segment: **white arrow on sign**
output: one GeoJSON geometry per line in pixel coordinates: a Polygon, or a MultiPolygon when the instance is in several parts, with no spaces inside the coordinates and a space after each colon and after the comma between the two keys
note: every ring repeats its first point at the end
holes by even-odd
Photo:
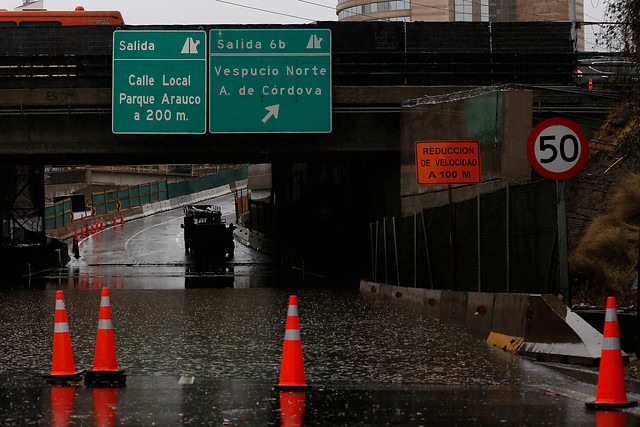
{"type": "Polygon", "coordinates": [[[278,118],[279,108],[279,104],[275,104],[277,105],[268,106],[264,108],[269,111],[268,112],[262,120],[263,123],[266,123],[272,116],[276,119],[278,118]]]}

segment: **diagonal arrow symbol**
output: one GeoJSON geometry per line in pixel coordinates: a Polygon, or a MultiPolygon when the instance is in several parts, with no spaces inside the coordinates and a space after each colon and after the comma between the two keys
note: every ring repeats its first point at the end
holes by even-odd
{"type": "Polygon", "coordinates": [[[272,116],[276,119],[278,118],[279,108],[279,104],[275,104],[275,105],[265,107],[265,109],[269,111],[268,112],[262,120],[263,123],[266,123],[272,116]]]}

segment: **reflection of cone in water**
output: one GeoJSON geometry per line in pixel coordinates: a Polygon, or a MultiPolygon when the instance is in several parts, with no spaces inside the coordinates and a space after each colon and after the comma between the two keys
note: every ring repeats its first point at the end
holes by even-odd
{"type": "Polygon", "coordinates": [[[85,382],[115,383],[124,383],[126,379],[125,371],[118,370],[116,358],[115,343],[109,292],[109,288],[103,286],[102,290],[97,334],[93,369],[85,374],[85,382]]]}
{"type": "Polygon", "coordinates": [[[300,329],[297,305],[297,296],[291,295],[289,301],[287,320],[281,365],[280,381],[276,388],[291,390],[298,389],[302,390],[311,388],[306,384],[300,334],[300,329]]]}
{"type": "Polygon", "coordinates": [[[118,389],[111,387],[97,387],[93,389],[94,408],[95,418],[95,425],[99,427],[109,427],[115,425],[115,413],[118,389]]]}
{"type": "Polygon", "coordinates": [[[623,363],[621,349],[619,327],[617,318],[615,297],[608,297],[606,307],[602,349],[599,372],[596,398],[595,402],[586,403],[586,408],[592,409],[622,408],[636,406],[637,402],[629,402],[626,397],[626,393],[623,363]]]}
{"type": "Polygon", "coordinates": [[[303,425],[304,413],[306,394],[305,392],[279,392],[280,404],[280,427],[295,427],[303,425]]]}
{"type": "Polygon", "coordinates": [[[70,335],[63,293],[62,291],[56,291],[56,297],[53,350],[52,365],[51,375],[42,375],[49,382],[56,382],[77,381],[81,379],[82,372],[76,372],[74,361],[70,335]]]}
{"type": "Polygon", "coordinates": [[[597,411],[596,414],[596,423],[597,427],[621,427],[625,426],[627,416],[626,412],[622,411],[597,411]]]}
{"type": "Polygon", "coordinates": [[[71,425],[71,421],[72,409],[76,391],[75,387],[67,386],[53,386],[51,389],[51,425],[54,427],[65,427],[71,425]]]}

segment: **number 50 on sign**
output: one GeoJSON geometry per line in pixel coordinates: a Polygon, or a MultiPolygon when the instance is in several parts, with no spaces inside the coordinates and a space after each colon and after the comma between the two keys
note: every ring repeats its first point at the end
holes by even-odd
{"type": "Polygon", "coordinates": [[[575,122],[562,118],[551,118],[542,122],[535,127],[528,138],[527,149],[527,154],[532,167],[543,177],[554,180],[562,180],[570,178],[580,171],[587,161],[589,146],[587,138],[583,130],[575,122]]]}

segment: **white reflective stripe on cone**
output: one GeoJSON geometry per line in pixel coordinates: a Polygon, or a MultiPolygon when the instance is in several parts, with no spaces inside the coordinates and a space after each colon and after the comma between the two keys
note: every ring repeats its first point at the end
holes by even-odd
{"type": "Polygon", "coordinates": [[[65,310],[65,306],[64,301],[65,300],[59,299],[56,300],[55,310],[65,310]]]}
{"type": "Polygon", "coordinates": [[[617,316],[616,309],[610,308],[605,310],[605,322],[610,321],[617,321],[617,316]]]}
{"type": "Polygon", "coordinates": [[[109,296],[102,296],[100,305],[101,307],[110,306],[110,300],[109,296]]]}
{"type": "Polygon", "coordinates": [[[300,334],[300,330],[298,329],[287,329],[285,332],[285,340],[300,341],[301,339],[300,334]]]}
{"type": "Polygon", "coordinates": [[[113,319],[99,319],[98,328],[99,329],[113,329],[112,320],[113,319]]]}
{"type": "Polygon", "coordinates": [[[289,305],[288,307],[288,311],[287,316],[293,316],[298,317],[298,312],[297,305],[289,305]]]}
{"type": "Polygon", "coordinates": [[[603,343],[602,350],[621,350],[621,346],[620,337],[604,337],[603,339],[603,343]]]}
{"type": "Polygon", "coordinates": [[[56,322],[54,325],[54,333],[69,333],[69,329],[68,324],[67,322],[56,322]]]}

